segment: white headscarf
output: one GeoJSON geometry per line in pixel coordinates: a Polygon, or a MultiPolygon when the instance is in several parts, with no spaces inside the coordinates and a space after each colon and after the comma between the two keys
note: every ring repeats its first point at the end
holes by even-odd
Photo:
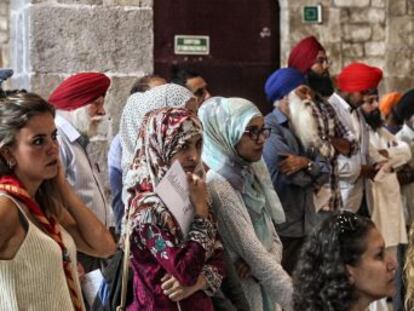
{"type": "Polygon", "coordinates": [[[120,131],[119,129],[122,151],[122,157],[121,164],[124,178],[131,163],[136,150],[136,143],[140,126],[146,113],[159,108],[168,107],[183,107],[193,95],[189,90],[179,85],[173,84],[167,84],[155,87],[143,93],[133,93],[127,100],[127,102],[123,110],[120,122],[120,131]]]}

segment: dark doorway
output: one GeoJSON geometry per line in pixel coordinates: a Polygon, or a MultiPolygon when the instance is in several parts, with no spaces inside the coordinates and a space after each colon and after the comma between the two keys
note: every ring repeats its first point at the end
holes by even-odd
{"type": "Polygon", "coordinates": [[[272,109],[266,101],[263,90],[266,77],[279,66],[280,53],[279,34],[279,9],[278,0],[154,0],[154,44],[155,72],[169,79],[173,65],[191,69],[199,73],[205,78],[209,85],[209,89],[212,95],[234,96],[247,98],[254,102],[265,113],[272,109]],[[209,36],[210,44],[210,55],[174,55],[174,35],[188,35],[209,36]]]}

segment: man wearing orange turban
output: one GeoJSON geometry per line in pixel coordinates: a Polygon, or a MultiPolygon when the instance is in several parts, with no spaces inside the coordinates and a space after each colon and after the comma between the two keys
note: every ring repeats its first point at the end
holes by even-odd
{"type": "MultiPolygon", "coordinates": [[[[49,98],[49,102],[57,108],[55,122],[57,127],[61,161],[67,179],[87,207],[108,227],[113,226],[113,217],[111,207],[107,204],[98,174],[99,167],[97,163],[93,164],[86,151],[88,139],[96,134],[98,127],[105,120],[104,98],[110,84],[110,79],[102,73],[86,72],[73,75],[63,81],[52,93],[49,98]]],[[[100,267],[98,259],[79,253],[77,257],[87,272],[100,267]]]]}
{"type": "Polygon", "coordinates": [[[378,102],[378,93],[377,88],[382,78],[382,73],[381,69],[361,63],[354,63],[345,67],[337,77],[337,85],[339,89],[338,93],[332,95],[329,101],[336,110],[341,121],[351,130],[359,144],[357,152],[350,158],[338,156],[338,163],[341,193],[342,199],[344,203],[344,208],[368,216],[369,204],[369,200],[370,196],[365,186],[368,179],[373,178],[377,171],[372,165],[368,165],[369,135],[364,117],[359,108],[364,102],[378,102]]]}
{"type": "Polygon", "coordinates": [[[379,108],[381,112],[382,116],[384,120],[384,126],[394,135],[401,130],[402,126],[395,116],[394,113],[393,108],[397,105],[401,98],[402,94],[398,92],[391,92],[384,95],[381,100],[379,104],[379,108]]]}
{"type": "Polygon", "coordinates": [[[400,100],[402,96],[402,94],[398,92],[392,92],[385,94],[381,99],[381,100],[379,104],[379,108],[381,112],[383,117],[385,118],[391,113],[392,109],[400,100]]]}

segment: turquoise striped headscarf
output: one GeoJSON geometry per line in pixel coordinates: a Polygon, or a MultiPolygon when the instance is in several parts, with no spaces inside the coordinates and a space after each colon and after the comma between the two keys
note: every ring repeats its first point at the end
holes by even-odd
{"type": "Polygon", "coordinates": [[[256,106],[248,100],[240,98],[232,98],[214,97],[204,102],[198,113],[204,129],[203,136],[203,148],[202,159],[210,169],[219,173],[233,184],[234,178],[242,181],[242,195],[252,220],[256,234],[266,248],[270,248],[272,243],[271,227],[275,223],[281,223],[285,221],[285,217],[281,203],[275,191],[265,164],[263,160],[252,163],[246,161],[239,156],[235,147],[240,140],[249,122],[254,118],[262,115],[256,106]]]}

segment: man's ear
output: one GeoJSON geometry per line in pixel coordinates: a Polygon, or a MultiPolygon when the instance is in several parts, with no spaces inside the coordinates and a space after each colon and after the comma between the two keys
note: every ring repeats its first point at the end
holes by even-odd
{"type": "Polygon", "coordinates": [[[348,277],[349,283],[352,285],[356,284],[355,283],[355,279],[354,275],[355,275],[354,267],[353,267],[349,265],[345,265],[346,273],[348,277]]]}

